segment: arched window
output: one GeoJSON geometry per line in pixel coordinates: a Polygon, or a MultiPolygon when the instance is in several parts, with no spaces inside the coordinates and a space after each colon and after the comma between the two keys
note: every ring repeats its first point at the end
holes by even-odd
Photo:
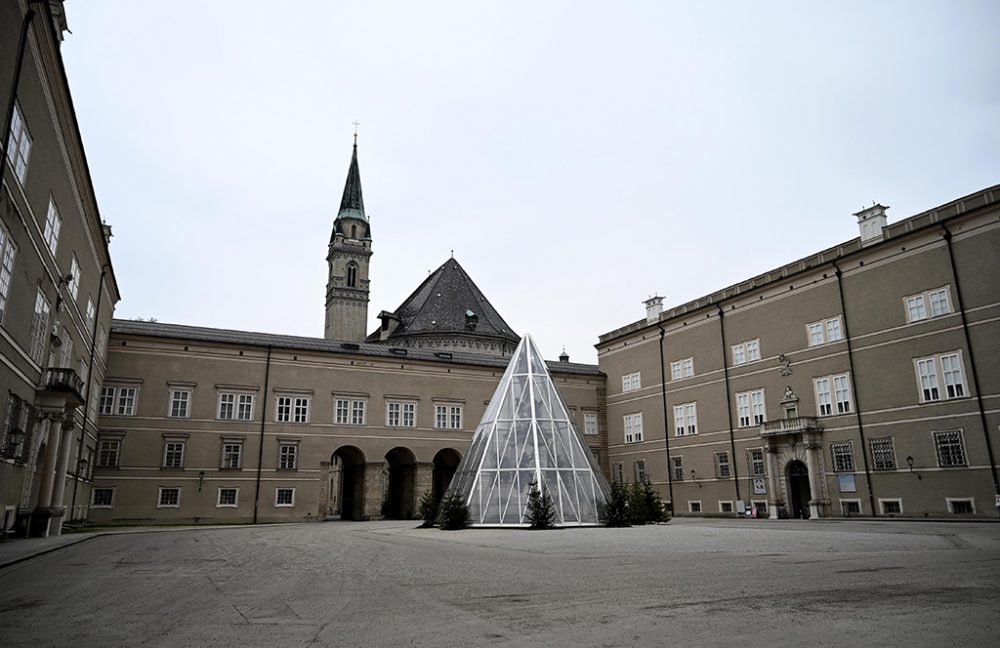
{"type": "Polygon", "coordinates": [[[356,287],[357,283],[357,265],[351,261],[347,266],[347,287],[356,287]]]}
{"type": "Polygon", "coordinates": [[[351,227],[351,238],[357,238],[356,233],[357,228],[356,224],[352,224],[351,227]]]}

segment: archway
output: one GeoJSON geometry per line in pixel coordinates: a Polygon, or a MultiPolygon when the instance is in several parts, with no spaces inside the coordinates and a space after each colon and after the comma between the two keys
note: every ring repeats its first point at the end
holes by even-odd
{"type": "Polygon", "coordinates": [[[339,512],[340,520],[362,520],[364,513],[364,486],[365,458],[363,452],[359,448],[352,446],[343,446],[335,451],[331,456],[330,490],[330,509],[335,515],[339,512]]]}
{"type": "Polygon", "coordinates": [[[449,448],[444,448],[436,453],[433,460],[432,492],[435,502],[439,502],[452,479],[461,459],[461,455],[456,450],[449,448]]]}
{"type": "Polygon", "coordinates": [[[415,484],[416,460],[413,454],[409,449],[402,447],[396,447],[389,451],[385,456],[387,476],[382,509],[383,517],[397,519],[410,519],[414,517],[416,509],[415,502],[415,484]]]}
{"type": "Polygon", "coordinates": [[[789,515],[796,518],[809,519],[809,502],[811,498],[811,492],[809,482],[808,469],[803,462],[796,460],[788,463],[786,470],[790,508],[789,515]]]}

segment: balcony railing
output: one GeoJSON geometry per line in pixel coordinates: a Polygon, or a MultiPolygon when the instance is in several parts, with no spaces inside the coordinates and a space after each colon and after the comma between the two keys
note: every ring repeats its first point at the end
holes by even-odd
{"type": "Polygon", "coordinates": [[[760,432],[761,436],[773,436],[809,432],[816,432],[822,429],[815,418],[809,417],[794,417],[765,422],[760,425],[760,432]]]}
{"type": "Polygon", "coordinates": [[[69,403],[74,406],[78,406],[84,403],[83,390],[83,381],[73,369],[69,368],[48,368],[45,374],[44,389],[48,392],[64,394],[68,400],[76,402],[69,403]]]}

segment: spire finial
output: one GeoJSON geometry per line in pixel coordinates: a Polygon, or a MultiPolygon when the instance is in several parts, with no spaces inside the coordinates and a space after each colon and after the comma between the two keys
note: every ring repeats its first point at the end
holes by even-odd
{"type": "Polygon", "coordinates": [[[354,139],[354,146],[356,147],[357,143],[358,131],[358,126],[361,126],[360,122],[356,121],[352,122],[354,126],[354,131],[353,135],[354,139]]]}
{"type": "Polygon", "coordinates": [[[453,260],[454,256],[454,251],[453,249],[449,252],[451,252],[451,257],[453,260]]]}

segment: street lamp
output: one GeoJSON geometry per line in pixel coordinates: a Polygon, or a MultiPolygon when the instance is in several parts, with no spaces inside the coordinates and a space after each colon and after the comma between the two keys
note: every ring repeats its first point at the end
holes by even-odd
{"type": "Polygon", "coordinates": [[[697,479],[696,474],[696,472],[693,468],[691,471],[691,477],[695,484],[701,489],[702,485],[697,479]]]}
{"type": "Polygon", "coordinates": [[[198,473],[199,478],[199,482],[198,491],[200,492],[202,491],[202,487],[205,476],[205,472],[206,471],[202,470],[198,473]]]}
{"type": "Polygon", "coordinates": [[[910,472],[916,476],[918,480],[922,480],[922,475],[921,475],[913,470],[914,458],[911,456],[907,456],[906,459],[910,472]]]}

